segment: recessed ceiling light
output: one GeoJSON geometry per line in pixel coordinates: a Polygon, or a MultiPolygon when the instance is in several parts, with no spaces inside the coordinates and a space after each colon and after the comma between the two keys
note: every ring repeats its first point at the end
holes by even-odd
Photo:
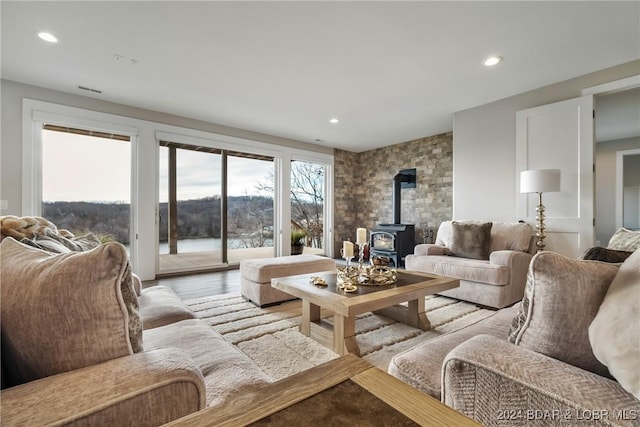
{"type": "Polygon", "coordinates": [[[335,118],[332,118],[328,121],[332,124],[336,124],[339,123],[339,119],[334,117],[335,118]]]}
{"type": "Polygon", "coordinates": [[[58,40],[55,36],[50,33],[46,32],[39,32],[38,35],[39,38],[50,43],[56,43],[59,41],[58,40]]]}
{"type": "Polygon", "coordinates": [[[493,66],[499,63],[503,60],[503,58],[499,56],[491,56],[484,61],[484,65],[487,66],[493,66]]]}

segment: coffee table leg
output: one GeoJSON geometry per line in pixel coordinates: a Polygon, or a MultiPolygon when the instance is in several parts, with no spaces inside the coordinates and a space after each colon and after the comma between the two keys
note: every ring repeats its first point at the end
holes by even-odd
{"type": "Polygon", "coordinates": [[[345,355],[348,353],[352,353],[359,356],[360,354],[359,348],[355,336],[355,318],[349,318],[336,314],[334,316],[333,334],[334,333],[333,351],[340,355],[345,355]]]}
{"type": "Polygon", "coordinates": [[[412,300],[408,301],[407,322],[410,326],[413,326],[422,330],[426,331],[431,329],[431,325],[425,311],[425,299],[426,298],[422,297],[416,300],[412,300]]]}
{"type": "Polygon", "coordinates": [[[310,303],[309,301],[303,300],[302,303],[302,316],[300,328],[301,333],[307,336],[310,336],[310,323],[320,321],[321,317],[321,310],[320,306],[310,303]]]}

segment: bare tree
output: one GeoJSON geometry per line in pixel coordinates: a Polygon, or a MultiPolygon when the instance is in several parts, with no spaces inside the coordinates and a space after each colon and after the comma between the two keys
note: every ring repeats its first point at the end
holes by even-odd
{"type": "MultiPolygon", "coordinates": [[[[291,166],[291,216],[296,225],[303,229],[308,237],[307,245],[318,248],[322,248],[323,230],[324,194],[324,165],[300,161],[292,161],[291,166]]],[[[262,183],[257,185],[258,190],[273,194],[274,188],[274,177],[271,171],[262,183]]]]}

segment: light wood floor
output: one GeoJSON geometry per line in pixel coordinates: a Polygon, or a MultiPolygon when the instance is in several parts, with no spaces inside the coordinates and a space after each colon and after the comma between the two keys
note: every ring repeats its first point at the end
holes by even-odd
{"type": "Polygon", "coordinates": [[[221,271],[191,274],[188,275],[162,278],[155,280],[142,282],[144,288],[155,285],[163,285],[169,287],[182,299],[189,299],[240,291],[240,274],[238,269],[221,271]]]}

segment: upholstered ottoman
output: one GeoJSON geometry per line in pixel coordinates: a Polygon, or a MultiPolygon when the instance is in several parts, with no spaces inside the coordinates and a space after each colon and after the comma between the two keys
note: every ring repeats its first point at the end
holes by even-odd
{"type": "Polygon", "coordinates": [[[295,255],[272,258],[242,260],[240,264],[241,286],[241,291],[244,297],[260,307],[267,305],[295,299],[293,296],[271,287],[271,279],[301,274],[336,270],[336,264],[332,259],[315,255],[295,255]]]}

